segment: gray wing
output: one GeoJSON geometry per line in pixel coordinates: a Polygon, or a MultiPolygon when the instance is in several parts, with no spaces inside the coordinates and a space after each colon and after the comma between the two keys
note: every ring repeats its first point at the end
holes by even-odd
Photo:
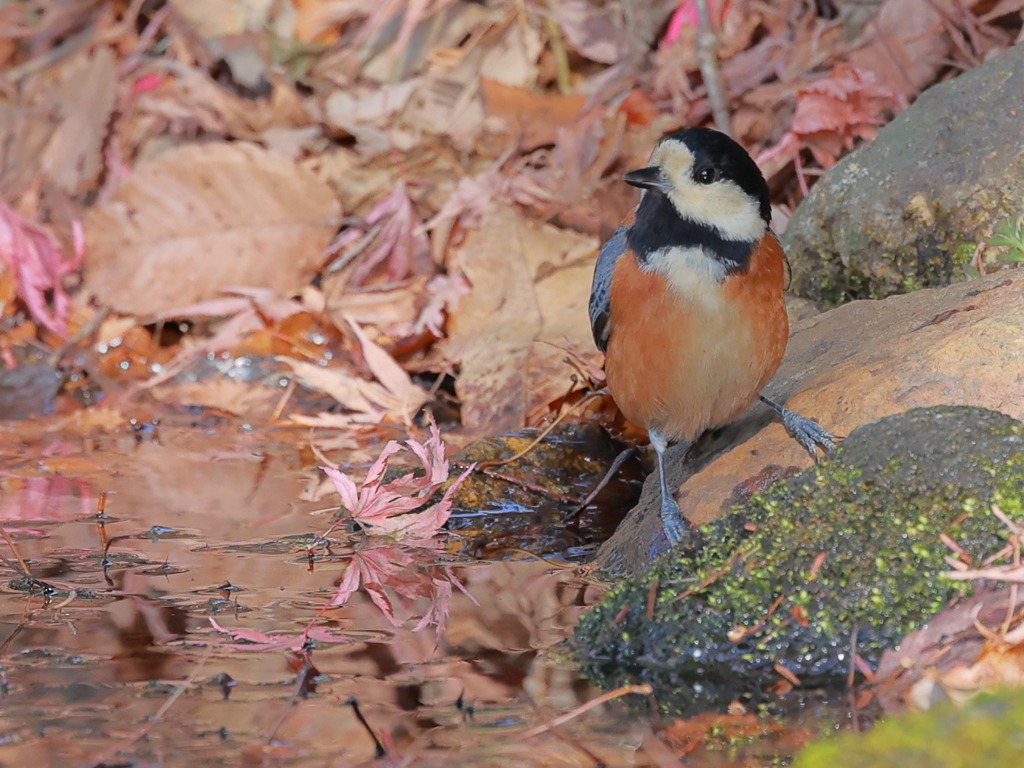
{"type": "Polygon", "coordinates": [[[603,246],[596,262],[589,305],[589,315],[594,339],[597,346],[602,352],[606,351],[610,330],[609,322],[610,316],[610,291],[612,276],[616,262],[625,251],[627,247],[625,227],[620,227],[603,246]]]}

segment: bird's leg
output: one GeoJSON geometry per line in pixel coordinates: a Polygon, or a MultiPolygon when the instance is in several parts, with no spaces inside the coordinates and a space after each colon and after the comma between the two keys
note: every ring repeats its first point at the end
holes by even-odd
{"type": "Polygon", "coordinates": [[[650,441],[656,452],[658,467],[661,501],[660,511],[663,529],[670,544],[675,546],[683,542],[696,540],[700,537],[697,529],[683,516],[668,485],[664,457],[669,444],[667,439],[655,430],[649,430],[650,441]]]}
{"type": "Polygon", "coordinates": [[[829,432],[812,419],[803,416],[781,405],[762,395],[759,395],[760,400],[774,410],[781,420],[784,427],[789,435],[795,439],[816,461],[818,457],[817,448],[820,444],[826,453],[835,449],[836,436],[829,432]]]}

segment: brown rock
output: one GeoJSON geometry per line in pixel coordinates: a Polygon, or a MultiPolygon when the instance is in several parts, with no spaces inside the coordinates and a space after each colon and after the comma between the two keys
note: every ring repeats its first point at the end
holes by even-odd
{"type": "MultiPolygon", "coordinates": [[[[1024,420],[1024,273],[1005,271],[981,279],[881,300],[854,302],[796,324],[784,363],[765,394],[814,419],[837,435],[847,434],[861,424],[916,407],[944,404],[972,405],[996,410],[1024,420]]],[[[685,464],[675,461],[669,479],[682,487],[677,498],[686,517],[702,525],[780,477],[792,475],[810,465],[811,459],[760,404],[737,421],[700,441],[685,464]]],[[[613,573],[635,573],[666,548],[658,514],[657,478],[653,474],[647,481],[640,502],[599,552],[595,562],[613,573]]]]}

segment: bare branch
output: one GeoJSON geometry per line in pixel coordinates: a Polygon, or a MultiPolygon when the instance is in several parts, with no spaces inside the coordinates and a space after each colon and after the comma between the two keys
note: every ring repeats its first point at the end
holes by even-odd
{"type": "Polygon", "coordinates": [[[698,61],[716,127],[724,133],[731,134],[731,125],[727,105],[727,96],[717,58],[717,38],[710,21],[708,0],[696,0],[699,26],[696,40],[698,61]]]}

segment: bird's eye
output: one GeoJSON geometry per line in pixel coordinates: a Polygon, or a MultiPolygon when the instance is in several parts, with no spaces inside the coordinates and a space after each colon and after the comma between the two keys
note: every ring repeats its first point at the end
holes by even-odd
{"type": "Polygon", "coordinates": [[[698,170],[695,175],[696,180],[698,183],[706,185],[714,183],[720,177],[716,169],[712,167],[705,167],[698,170]]]}

